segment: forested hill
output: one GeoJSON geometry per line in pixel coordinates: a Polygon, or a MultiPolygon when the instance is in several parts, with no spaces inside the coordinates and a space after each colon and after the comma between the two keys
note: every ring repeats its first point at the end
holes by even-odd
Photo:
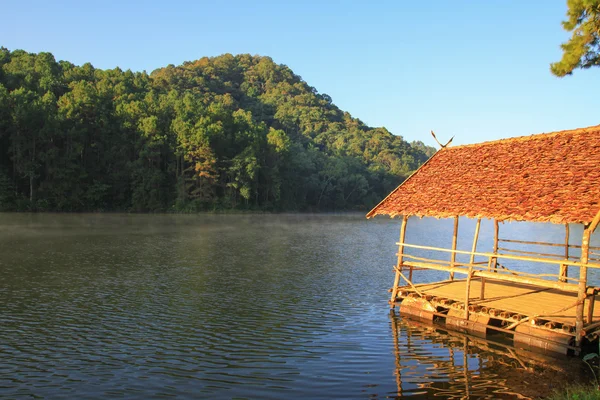
{"type": "Polygon", "coordinates": [[[435,152],[420,142],[410,144],[382,128],[371,128],[334,105],[328,95],[320,94],[284,65],[275,64],[269,57],[227,54],[159,69],[151,73],[96,69],[90,64],[77,66],[65,61],[57,62],[51,53],[30,54],[24,51],[0,48],[0,210],[71,211],[184,211],[223,209],[289,210],[341,210],[366,209],[372,206],[435,152]]]}

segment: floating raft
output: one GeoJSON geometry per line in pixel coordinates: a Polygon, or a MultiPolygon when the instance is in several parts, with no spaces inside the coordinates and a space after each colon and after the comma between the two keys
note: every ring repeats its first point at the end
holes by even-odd
{"type": "MultiPolygon", "coordinates": [[[[567,354],[570,350],[576,350],[576,314],[577,294],[533,285],[486,279],[485,285],[486,299],[480,299],[481,281],[474,280],[470,282],[472,292],[478,295],[469,297],[468,316],[466,318],[464,297],[467,281],[463,279],[410,286],[399,288],[393,307],[399,307],[401,313],[421,320],[443,322],[450,328],[484,337],[499,331],[512,335],[516,346],[531,348],[547,352],[567,354]]],[[[588,317],[590,321],[600,321],[600,301],[594,298],[593,302],[588,303],[588,317]]],[[[595,334],[599,327],[597,323],[584,324],[584,335],[595,334]]]]}

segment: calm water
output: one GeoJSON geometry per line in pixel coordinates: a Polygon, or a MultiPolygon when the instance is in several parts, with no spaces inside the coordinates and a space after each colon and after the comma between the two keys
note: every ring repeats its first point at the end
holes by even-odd
{"type": "MultiPolygon", "coordinates": [[[[400,222],[383,218],[368,221],[360,214],[328,215],[179,216],[153,215],[52,215],[0,214],[0,398],[123,398],[142,399],[171,396],[179,398],[243,398],[266,399],[297,398],[394,398],[398,396],[476,398],[520,398],[547,392],[557,381],[583,379],[578,361],[560,359],[548,364],[541,358],[512,348],[408,321],[390,314],[387,304],[400,222]]],[[[410,219],[409,240],[443,244],[450,241],[452,226],[443,221],[410,219]]],[[[519,224],[506,228],[563,238],[564,231],[519,224]]],[[[464,224],[466,244],[473,225],[469,220],[464,224]]],[[[482,240],[491,232],[484,223],[482,240]]]]}

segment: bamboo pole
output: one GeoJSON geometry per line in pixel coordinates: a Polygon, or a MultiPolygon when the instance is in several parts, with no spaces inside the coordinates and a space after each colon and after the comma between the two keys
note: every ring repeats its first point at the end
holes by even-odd
{"type": "MultiPolygon", "coordinates": [[[[470,296],[471,282],[473,275],[473,266],[475,255],[479,234],[481,222],[481,218],[478,218],[476,225],[471,252],[470,259],[470,264],[468,272],[466,284],[465,305],[464,316],[465,314],[465,320],[469,321],[469,300],[470,296]]],[[[482,280],[482,286],[483,288],[484,282],[483,277],[482,280]]],[[[484,289],[482,289],[482,294],[484,289]]]]}
{"type": "MultiPolygon", "coordinates": [[[[594,232],[596,228],[600,223],[600,211],[599,211],[591,222],[589,228],[590,232],[590,236],[594,232]]],[[[588,243],[588,246],[588,247],[595,250],[600,250],[600,248],[592,247],[591,248],[588,243]]]]}
{"type": "MultiPolygon", "coordinates": [[[[541,245],[546,246],[561,247],[565,247],[564,243],[558,243],[560,244],[545,242],[527,241],[508,239],[499,239],[500,242],[506,242],[513,243],[526,244],[541,245]]],[[[570,244],[569,247],[578,249],[582,247],[579,245],[570,244]]],[[[600,247],[597,247],[589,246],[590,251],[591,250],[600,250],[600,247]]]]}
{"type": "MultiPolygon", "coordinates": [[[[569,233],[570,235],[569,223],[565,224],[565,246],[564,255],[565,260],[569,260],[569,233]]],[[[564,264],[560,264],[560,277],[559,279],[563,282],[567,280],[564,278],[568,276],[568,266],[564,264]]]]}
{"type": "MultiPolygon", "coordinates": [[[[597,227],[600,223],[600,210],[594,218],[588,227],[588,232],[587,241],[584,243],[582,240],[582,259],[584,256],[584,247],[585,249],[585,259],[586,263],[589,262],[589,254],[590,250],[589,241],[592,235],[595,231],[597,227]]],[[[592,323],[595,301],[596,290],[594,289],[591,296],[590,303],[588,309],[588,318],[587,320],[588,324],[592,323]]],[[[586,282],[587,280],[587,267],[586,269],[586,282]]],[[[582,330],[582,333],[586,332],[582,330]]],[[[587,288],[586,293],[587,295],[587,288]]],[[[585,234],[584,237],[585,240],[585,234]]]]}
{"type": "MultiPolygon", "coordinates": [[[[537,262],[551,264],[558,264],[563,263],[569,266],[579,267],[583,266],[600,269],[600,264],[591,264],[593,263],[583,264],[579,261],[556,260],[514,255],[498,254],[498,258],[514,260],[537,262]]],[[[444,252],[453,252],[457,254],[465,254],[470,255],[472,252],[460,250],[453,250],[436,247],[404,243],[404,247],[406,247],[444,252]]],[[[475,256],[488,257],[493,257],[494,253],[475,252],[475,256]]]]}
{"type": "MultiPolygon", "coordinates": [[[[427,258],[415,256],[407,254],[404,254],[404,261],[405,259],[404,265],[410,265],[406,260],[410,260],[423,261],[437,264],[443,266],[447,265],[447,261],[443,260],[434,260],[427,258]]],[[[455,263],[455,267],[466,267],[468,268],[471,264],[475,267],[483,268],[483,264],[484,265],[488,263],[484,261],[482,262],[476,262],[472,264],[466,263],[455,263]]],[[[413,270],[418,271],[425,270],[429,268],[415,267],[413,265],[413,270]]],[[[554,274],[535,274],[535,276],[557,276],[554,274]]],[[[452,268],[448,266],[447,269],[451,270],[452,268]]],[[[522,274],[527,275],[527,272],[522,274]]],[[[572,277],[567,279],[573,279],[572,277]]],[[[452,281],[450,278],[448,281],[452,281]]]]}
{"type": "Polygon", "coordinates": [[[402,222],[400,232],[400,240],[398,244],[399,248],[394,283],[392,291],[390,302],[390,308],[394,308],[394,304],[396,300],[401,273],[403,265],[403,259],[405,236],[407,224],[409,216],[405,215],[402,222]]]}
{"type": "MultiPolygon", "coordinates": [[[[458,229],[459,218],[457,215],[454,219],[453,239],[452,242],[452,250],[456,250],[457,245],[458,229]]],[[[450,266],[453,267],[455,266],[456,258],[456,253],[451,253],[451,259],[450,266]]],[[[450,280],[454,280],[454,273],[452,272],[451,271],[449,276],[450,280]]]]}
{"type": "Polygon", "coordinates": [[[472,264],[474,263],[474,259],[478,240],[481,222],[481,218],[480,217],[477,221],[474,236],[471,253],[470,262],[472,264]]]}
{"type": "Polygon", "coordinates": [[[555,316],[555,315],[570,309],[579,305],[581,301],[577,300],[576,302],[569,305],[560,309],[550,312],[529,316],[524,318],[519,321],[515,322],[509,326],[505,327],[505,329],[509,330],[513,329],[517,326],[526,322],[532,319],[536,319],[542,317],[546,318],[555,316]]]}
{"type": "MultiPolygon", "coordinates": [[[[466,263],[456,263],[454,269],[446,265],[447,261],[439,260],[434,260],[405,254],[404,256],[405,260],[409,260],[424,261],[424,263],[420,263],[419,266],[412,264],[412,261],[404,261],[404,265],[412,266],[414,270],[422,270],[433,269],[443,271],[451,271],[466,274],[469,267],[478,268],[478,270],[483,271],[483,264],[488,264],[485,262],[476,262],[472,264],[466,263]]],[[[527,278],[528,277],[534,278],[545,277],[558,277],[558,274],[534,273],[530,273],[522,271],[518,271],[512,270],[499,263],[497,264],[505,271],[513,275],[527,278]]],[[[571,281],[578,282],[578,278],[569,277],[565,277],[565,281],[571,281]]],[[[500,274],[497,279],[501,279],[502,274],[500,274]]]]}
{"type": "Polygon", "coordinates": [[[595,302],[596,295],[596,291],[594,288],[591,293],[588,296],[588,306],[586,323],[589,324],[593,322],[593,317],[595,302]]]}
{"type": "Polygon", "coordinates": [[[589,243],[593,227],[590,225],[584,227],[584,231],[582,236],[581,255],[581,265],[580,269],[578,291],[578,299],[582,302],[577,306],[576,315],[576,347],[580,347],[583,338],[584,318],[584,303],[587,296],[587,267],[589,247],[589,243]]]}
{"type": "MultiPolygon", "coordinates": [[[[479,235],[481,222],[481,218],[478,218],[476,225],[473,242],[470,260],[470,264],[474,264],[475,258],[475,254],[477,246],[479,235]]],[[[485,279],[483,276],[481,279],[481,284],[480,299],[484,300],[485,296],[485,279]]],[[[470,267],[470,274],[468,275],[471,275],[472,267],[470,267]]]]}
{"type": "MultiPolygon", "coordinates": [[[[535,255],[545,257],[553,257],[559,260],[565,259],[565,258],[562,254],[544,253],[529,251],[513,249],[503,247],[499,247],[498,250],[500,251],[504,251],[512,253],[520,254],[524,254],[535,255]]],[[[572,258],[576,259],[580,259],[577,257],[572,257],[572,258]]]]}
{"type": "Polygon", "coordinates": [[[600,322],[597,322],[586,326],[585,329],[587,333],[589,333],[596,329],[600,327],[600,322]]]}
{"type": "MultiPolygon", "coordinates": [[[[494,218],[494,232],[493,255],[497,255],[499,247],[498,248],[499,225],[498,221],[494,218]]],[[[488,271],[492,271],[497,272],[497,256],[489,257],[488,267],[488,271]]],[[[482,301],[485,297],[484,289],[485,291],[485,278],[482,278],[481,285],[481,289],[480,298],[482,301]]]]}
{"type": "MultiPolygon", "coordinates": [[[[496,256],[497,255],[499,246],[499,222],[495,218],[494,223],[494,243],[493,252],[496,256]]],[[[495,273],[497,270],[497,257],[498,256],[494,257],[493,256],[492,267],[495,273]]]]}
{"type": "Polygon", "coordinates": [[[465,304],[464,316],[465,320],[469,321],[469,304],[470,292],[471,282],[473,274],[473,270],[470,266],[466,282],[466,290],[465,299],[464,306],[465,304]]]}
{"type": "MultiPolygon", "coordinates": [[[[474,271],[471,273],[475,277],[482,277],[502,281],[527,284],[565,291],[570,292],[578,292],[578,285],[574,283],[566,283],[536,278],[531,278],[491,272],[484,270],[474,271]]],[[[442,267],[437,265],[418,262],[408,262],[404,265],[412,265],[416,267],[421,267],[429,269],[444,271],[450,271],[449,267],[442,267]]],[[[463,268],[454,268],[452,271],[464,274],[469,274],[469,272],[463,268]]]]}
{"type": "MultiPolygon", "coordinates": [[[[412,286],[413,272],[414,268],[413,266],[409,266],[409,280],[412,286]]],[[[406,228],[407,227],[403,228],[406,229],[406,228]]]]}
{"type": "Polygon", "coordinates": [[[422,297],[423,295],[424,294],[420,291],[418,289],[412,282],[412,281],[405,277],[404,274],[400,273],[400,275],[411,287],[418,295],[422,297]]]}

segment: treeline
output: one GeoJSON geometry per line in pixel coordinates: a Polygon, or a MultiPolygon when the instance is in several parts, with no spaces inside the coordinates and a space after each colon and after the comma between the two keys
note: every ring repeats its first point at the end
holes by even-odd
{"type": "Polygon", "coordinates": [[[276,64],[268,57],[227,54],[159,69],[151,73],[95,69],[90,63],[78,66],[66,61],[57,62],[51,53],[34,54],[0,47],[0,210],[61,211],[191,211],[219,209],[293,210],[335,210],[364,209],[373,205],[428,158],[435,151],[419,142],[410,144],[382,128],[371,128],[336,107],[329,96],[317,92],[286,66],[276,64]]]}

